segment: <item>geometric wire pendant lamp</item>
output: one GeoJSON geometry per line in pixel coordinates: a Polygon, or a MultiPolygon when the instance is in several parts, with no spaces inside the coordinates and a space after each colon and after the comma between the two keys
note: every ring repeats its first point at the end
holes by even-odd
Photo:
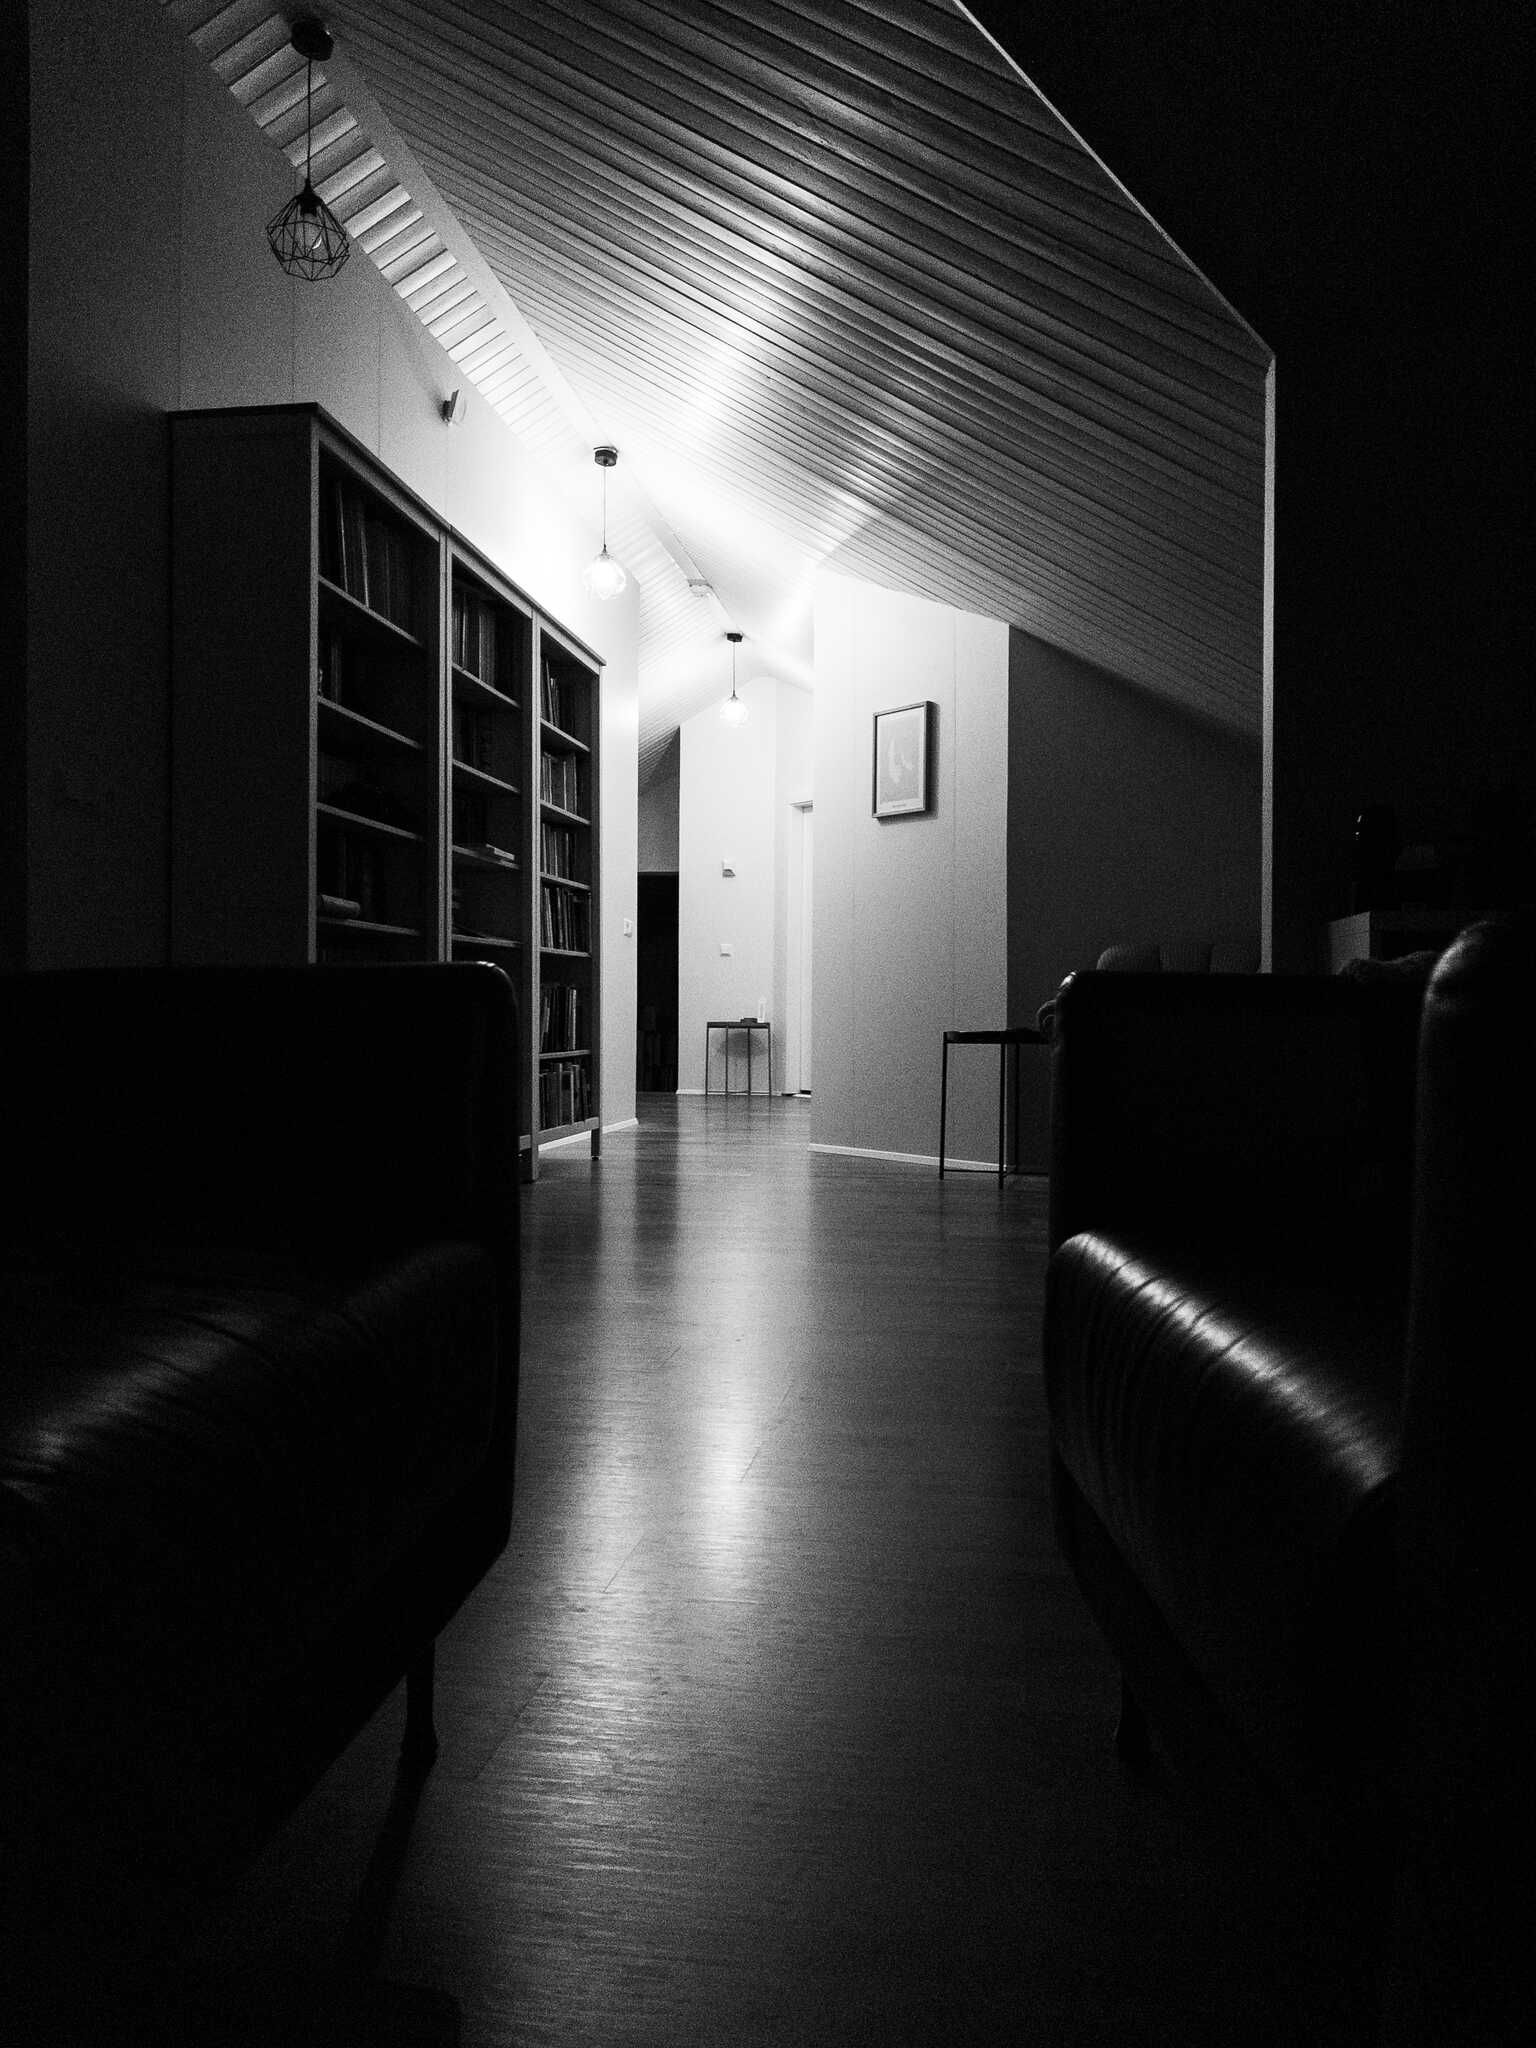
{"type": "Polygon", "coordinates": [[[290,44],[306,61],[306,164],[302,188],[267,225],[267,238],[281,266],[289,274],[312,281],[332,277],[341,269],[351,251],[345,229],[314,190],[311,174],[313,132],[312,113],[312,77],[314,61],[327,61],[333,53],[333,39],[319,22],[309,17],[294,24],[290,44]]]}
{"type": "Polygon", "coordinates": [[[599,553],[587,566],[583,573],[583,581],[590,596],[599,601],[606,601],[617,597],[625,588],[628,580],[624,567],[609,554],[606,537],[606,491],[608,471],[616,465],[619,451],[611,445],[603,445],[594,449],[594,460],[603,472],[602,509],[602,545],[599,553]]]}

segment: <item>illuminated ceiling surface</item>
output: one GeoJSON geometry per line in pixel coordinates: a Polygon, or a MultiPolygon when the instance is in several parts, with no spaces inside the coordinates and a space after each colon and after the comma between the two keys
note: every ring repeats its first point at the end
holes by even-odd
{"type": "MultiPolygon", "coordinates": [[[[727,628],[744,631],[740,674],[810,684],[809,589],[819,566],[1009,621],[1236,734],[1257,740],[1261,716],[1265,404],[1268,350],[962,8],[945,0],[770,5],[641,0],[510,9],[493,0],[343,0],[325,12],[338,52],[316,79],[315,184],[364,250],[499,416],[596,507],[594,444],[622,450],[609,492],[609,544],[640,585],[641,779],[678,724],[724,689],[727,628]]],[[[170,13],[276,146],[303,157],[303,73],[285,14],[258,0],[164,0],[170,13]]]]}

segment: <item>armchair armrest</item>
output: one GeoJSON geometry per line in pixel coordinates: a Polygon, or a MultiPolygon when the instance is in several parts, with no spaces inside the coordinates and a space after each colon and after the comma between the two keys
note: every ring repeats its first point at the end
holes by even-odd
{"type": "Polygon", "coordinates": [[[1419,988],[1360,987],[1332,978],[1093,972],[1069,976],[1058,1001],[1052,1059],[1051,1247],[1085,1229],[1152,1228],[1207,1247],[1249,1242],[1266,1230],[1327,1245],[1343,1229],[1406,1237],[1419,988]]]}

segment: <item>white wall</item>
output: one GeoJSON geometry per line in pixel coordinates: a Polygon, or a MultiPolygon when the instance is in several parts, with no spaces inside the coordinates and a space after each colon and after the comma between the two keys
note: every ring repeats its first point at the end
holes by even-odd
{"type": "MultiPolygon", "coordinates": [[[[815,875],[813,1143],[927,1158],[938,1153],[942,1032],[947,1028],[992,1028],[1006,1023],[1008,636],[1007,626],[840,576],[818,576],[815,606],[815,875]],[[929,814],[878,822],[872,815],[872,736],[875,711],[921,700],[936,704],[935,804],[929,814]]],[[[951,1054],[950,1157],[996,1161],[997,1053],[977,1048],[951,1054]]]]}
{"type": "Polygon", "coordinates": [[[639,795],[639,822],[637,864],[641,873],[677,873],[679,861],[680,736],[674,733],[639,795]]]}
{"type": "MultiPolygon", "coordinates": [[[[784,898],[792,804],[810,796],[810,707],[806,692],[766,679],[737,686],[750,708],[749,723],[736,729],[723,725],[714,704],[682,725],[679,785],[679,1093],[703,1090],[706,1022],[756,1014],[761,1002],[774,1028],[773,1087],[784,1087],[784,1047],[786,910],[784,898]],[[721,872],[727,860],[736,870],[731,878],[721,872]]],[[[734,1040],[730,1086],[746,1087],[746,1041],[734,1040]]],[[[724,1086],[724,1044],[715,1036],[710,1087],[724,1086]]],[[[763,1040],[758,1036],[755,1085],[763,1087],[763,1040]]]]}
{"type": "Polygon", "coordinates": [[[635,917],[637,596],[599,607],[586,598],[578,573],[598,545],[596,494],[589,518],[572,510],[555,481],[484,404],[360,251],[333,281],[311,285],[284,277],[270,255],[263,225],[293,191],[293,173],[153,0],[32,0],[29,448],[32,494],[29,546],[29,823],[33,850],[28,955],[33,966],[162,960],[166,951],[168,634],[165,412],[182,407],[316,401],[555,616],[602,654],[604,1120],[633,1116],[634,945],[622,925],[635,917]],[[447,429],[438,404],[456,384],[466,389],[468,419],[447,429]]]}

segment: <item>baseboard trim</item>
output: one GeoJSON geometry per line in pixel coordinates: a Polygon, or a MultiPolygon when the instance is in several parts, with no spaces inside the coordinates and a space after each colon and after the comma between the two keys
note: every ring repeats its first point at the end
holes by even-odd
{"type": "MultiPolygon", "coordinates": [[[[728,1094],[717,1087],[706,1092],[711,1100],[768,1100],[809,1099],[809,1092],[784,1089],[764,1091],[754,1089],[749,1097],[745,1090],[733,1089],[728,1094]]],[[[706,1093],[705,1089],[694,1087],[680,1087],[674,1091],[664,1092],[703,1099],[706,1093]]]]}
{"type": "MultiPolygon", "coordinates": [[[[861,1147],[812,1142],[807,1148],[814,1152],[921,1166],[938,1171],[938,1155],[912,1154],[861,1147]]],[[[945,1176],[955,1173],[983,1173],[996,1177],[999,1170],[996,1161],[957,1158],[946,1154],[944,1168],[945,1176]]],[[[1008,1178],[1048,1178],[1044,1169],[1036,1170],[1009,1168],[1008,1178]]]]}
{"type": "MultiPolygon", "coordinates": [[[[592,1135],[589,1129],[572,1133],[562,1137],[541,1142],[539,1149],[542,1153],[579,1144],[589,1143],[592,1135]]],[[[600,1134],[604,1135],[640,1127],[637,1116],[600,1126],[600,1134]]]]}
{"type": "MultiPolygon", "coordinates": [[[[863,1147],[812,1142],[807,1149],[828,1154],[871,1159],[894,1163],[918,1165],[938,1170],[938,1155],[922,1155],[863,1147]]],[[[945,1174],[952,1170],[986,1171],[996,1175],[997,1169],[996,1162],[958,1159],[946,1156],[945,1174]]]]}

